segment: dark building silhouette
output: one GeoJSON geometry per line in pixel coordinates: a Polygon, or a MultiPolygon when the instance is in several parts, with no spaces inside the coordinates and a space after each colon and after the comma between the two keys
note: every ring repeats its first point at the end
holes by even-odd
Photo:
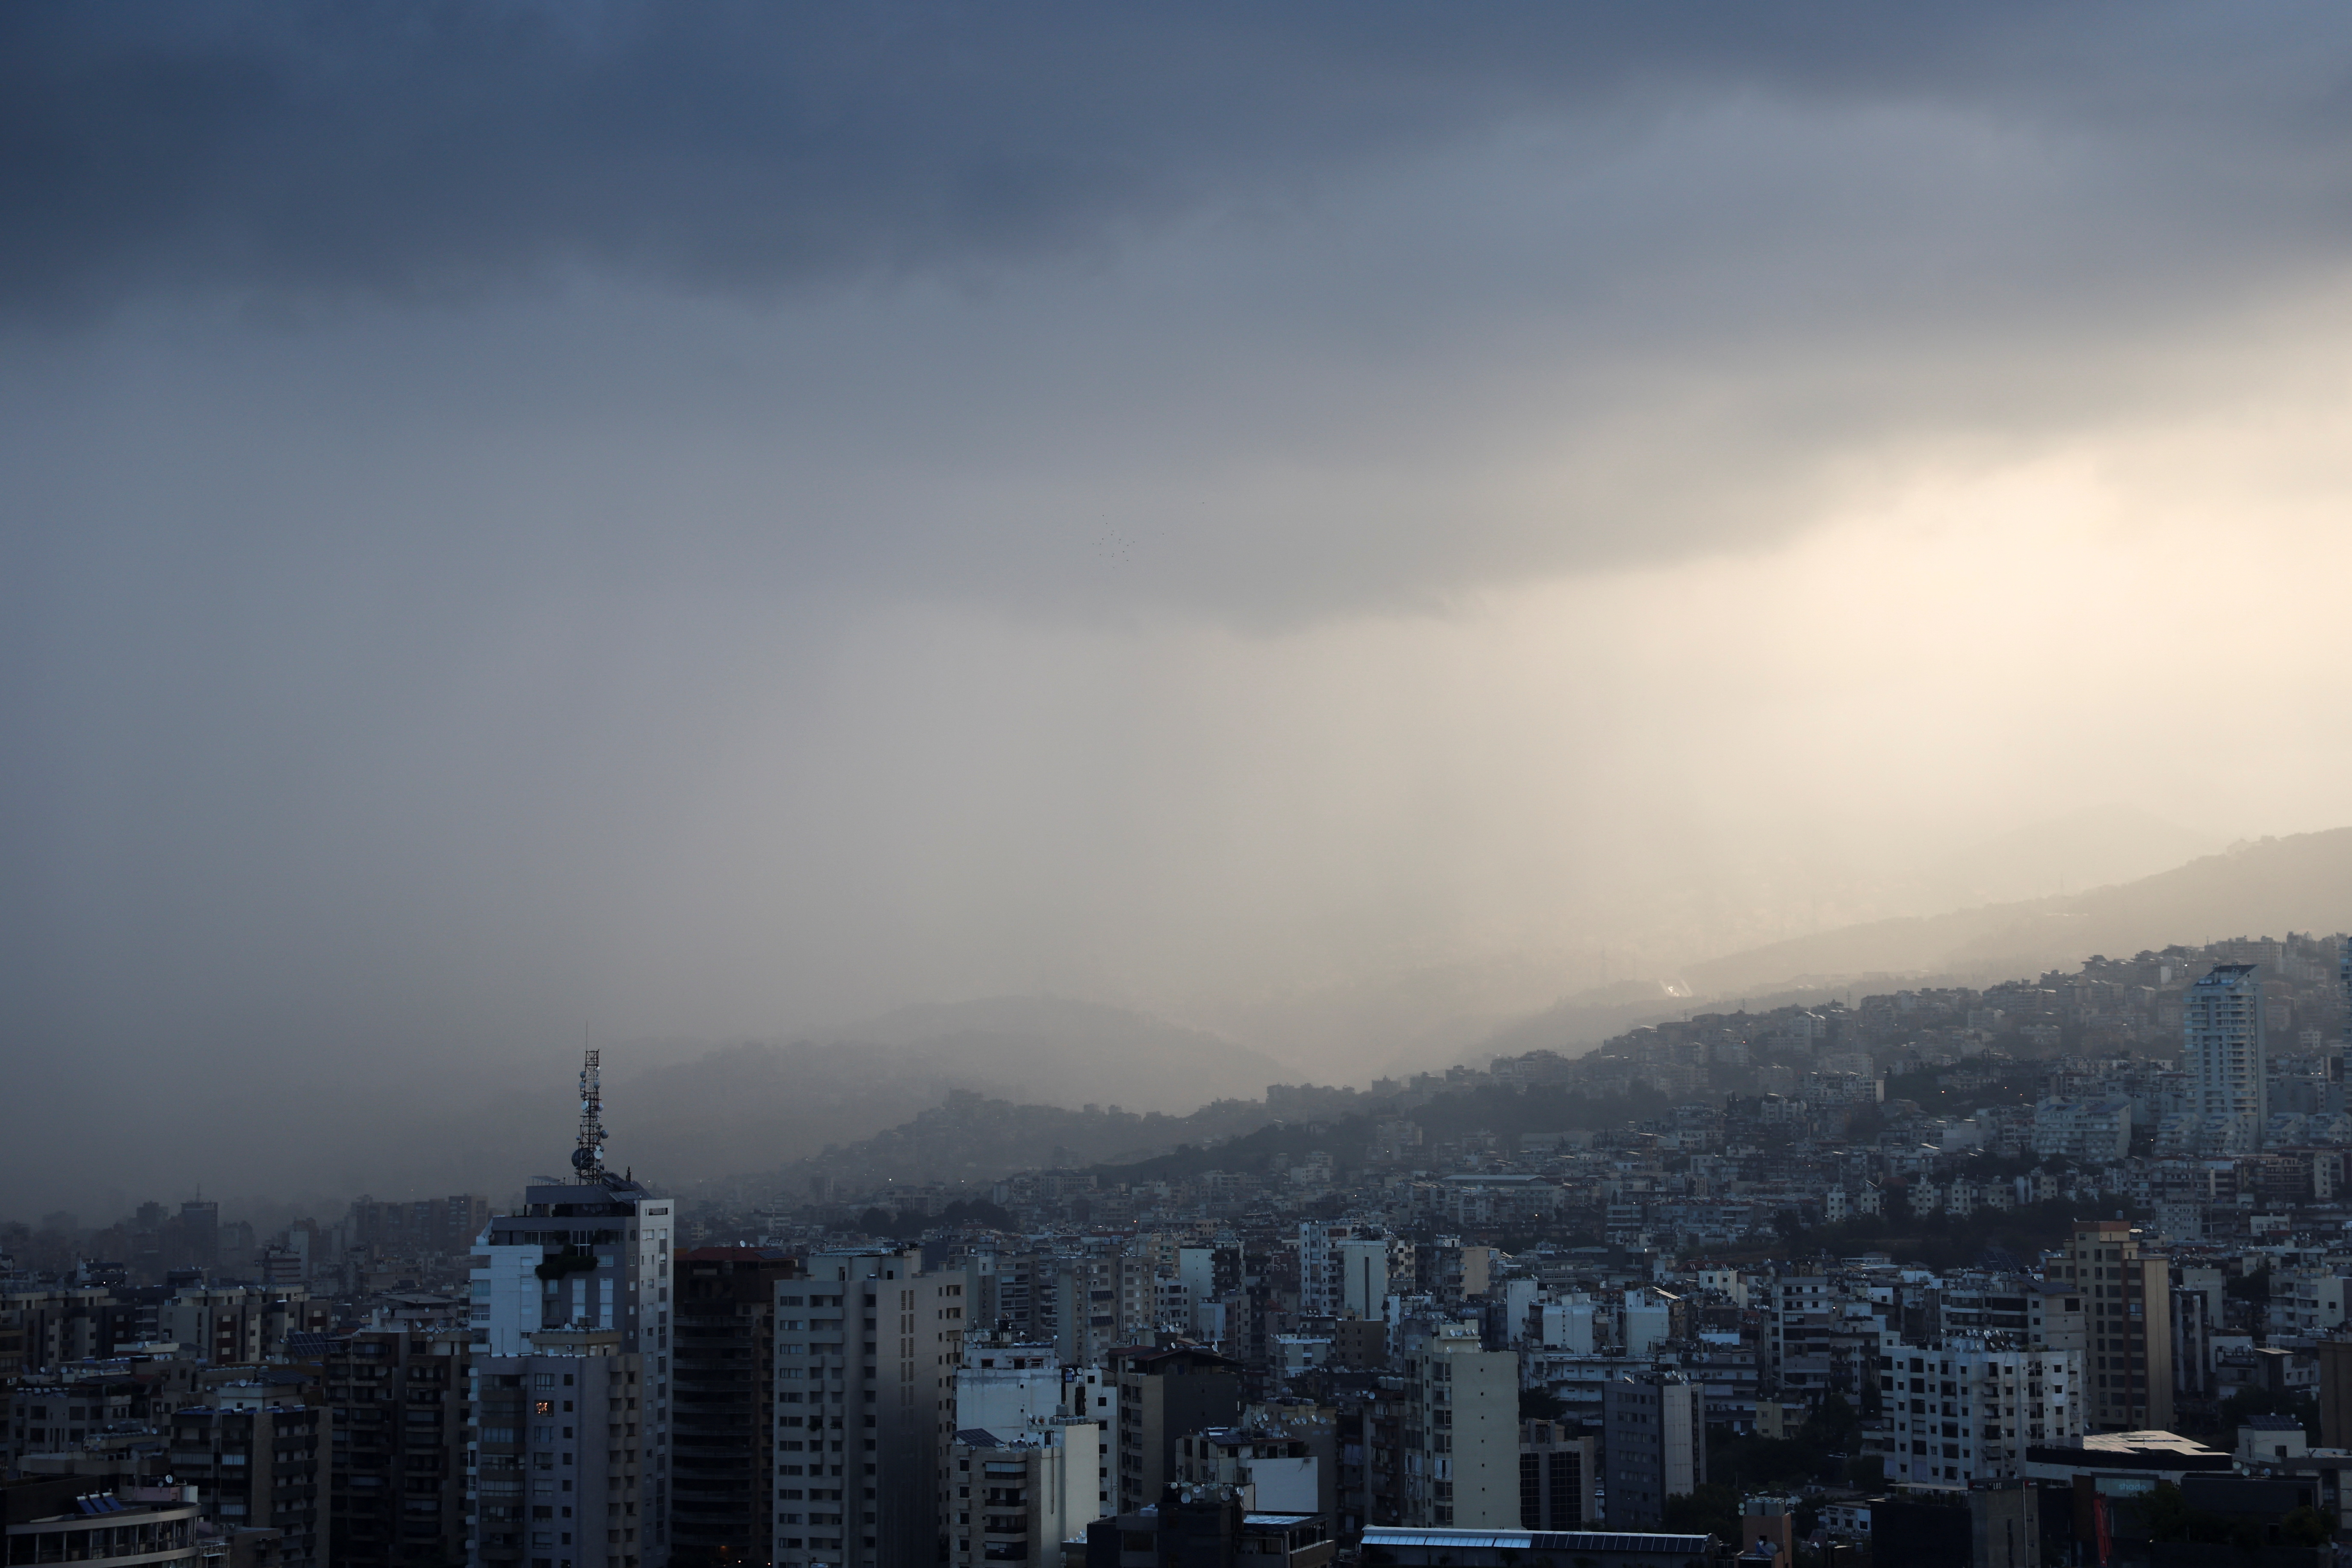
{"type": "Polygon", "coordinates": [[[335,1568],[388,1568],[462,1562],[466,1554],[465,1468],[467,1332],[450,1329],[424,1332],[397,1330],[365,1331],[330,1342],[321,1363],[325,1398],[341,1440],[334,1443],[329,1481],[335,1526],[329,1552],[335,1568]]]}
{"type": "Polygon", "coordinates": [[[681,1252],[673,1268],[676,1302],[672,1352],[671,1529],[674,1564],[764,1564],[772,1559],[771,1478],[775,1474],[774,1372],[775,1284],[802,1276],[799,1261],[777,1250],[750,1247],[708,1247],[681,1252]]]}

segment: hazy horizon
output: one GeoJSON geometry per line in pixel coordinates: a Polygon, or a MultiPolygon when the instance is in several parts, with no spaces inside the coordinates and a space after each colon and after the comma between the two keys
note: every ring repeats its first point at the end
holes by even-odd
{"type": "Polygon", "coordinates": [[[0,783],[0,1045],[21,1123],[0,1162],[14,1191],[179,1193],[226,1150],[252,1174],[327,1158],[338,1121],[425,1113],[437,1086],[497,1100],[596,1040],[695,1043],[821,1037],[908,1006],[1004,996],[1076,997],[1213,1031],[1316,1077],[1356,1081],[1572,994],[1823,930],[2150,874],[2232,841],[2352,825],[2341,680],[2352,481],[2352,223],[2337,71],[2352,18],[2317,6],[1745,12],[1252,10],[334,8],[15,7],[0,24],[0,705],[11,763],[0,783]]]}

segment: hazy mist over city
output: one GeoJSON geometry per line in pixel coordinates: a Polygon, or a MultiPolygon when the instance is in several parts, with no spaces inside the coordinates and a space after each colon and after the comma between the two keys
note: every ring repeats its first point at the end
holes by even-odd
{"type": "Polygon", "coordinates": [[[1873,972],[2019,973],[2100,949],[2352,926],[2352,886],[2286,840],[2352,825],[2346,584],[2352,582],[2352,15],[2321,5],[1653,9],[513,5],[10,7],[0,36],[0,1048],[11,1210],[167,1198],[506,1191],[565,1157],[580,1047],[604,1048],[614,1157],[649,1180],[773,1167],[969,1087],[1028,1101],[1159,1109],[1473,1061],[1490,1038],[1581,1048],[1654,1009],[1873,972]],[[698,1104],[817,1084],[852,1116],[729,1132],[689,1173],[698,1104]],[[2056,900],[1925,946],[1773,947],[1869,922],[2056,900]],[[2189,866],[2229,900],[2069,902],[2189,866]]]}

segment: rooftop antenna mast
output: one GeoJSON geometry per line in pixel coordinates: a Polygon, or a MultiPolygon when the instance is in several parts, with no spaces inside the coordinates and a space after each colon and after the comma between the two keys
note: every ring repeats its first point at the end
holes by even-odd
{"type": "Polygon", "coordinates": [[[604,1131],[601,1121],[600,1051],[592,1048],[584,1052],[584,1063],[580,1077],[581,1110],[576,1147],[571,1160],[581,1184],[600,1184],[604,1180],[604,1131]]]}

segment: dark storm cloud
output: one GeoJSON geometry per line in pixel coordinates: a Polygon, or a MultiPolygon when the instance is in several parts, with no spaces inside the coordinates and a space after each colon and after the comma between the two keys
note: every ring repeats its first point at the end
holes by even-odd
{"type": "Polygon", "coordinates": [[[100,306],[150,285],[196,284],[307,294],[465,295],[580,263],[697,287],[761,292],[814,278],[1079,245],[1205,201],[1286,194],[1331,170],[1480,130],[1525,113],[1660,114],[1700,92],[1948,101],[2030,123],[2063,123],[2163,146],[2159,184],[2223,188],[2282,222],[2311,191],[2315,144],[2332,155],[2344,121],[2340,62],[2352,21],[2337,10],[2118,6],[929,6],[216,5],[10,6],[0,20],[0,289],[18,309],[100,306]]]}

